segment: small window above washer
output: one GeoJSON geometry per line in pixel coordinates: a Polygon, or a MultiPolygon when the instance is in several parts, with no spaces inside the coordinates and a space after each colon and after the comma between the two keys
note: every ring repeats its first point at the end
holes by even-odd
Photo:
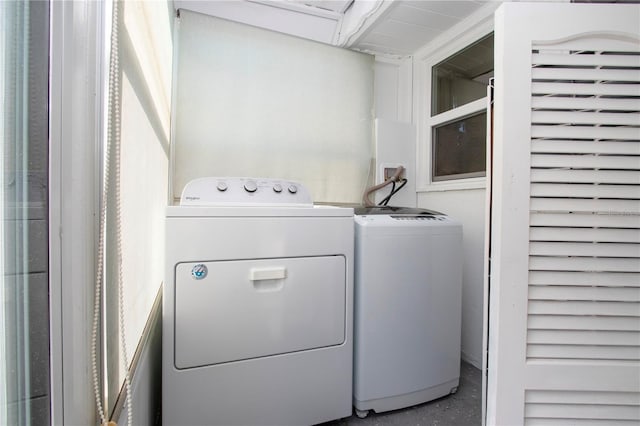
{"type": "Polygon", "coordinates": [[[487,87],[493,75],[493,50],[494,38],[491,32],[445,59],[431,65],[431,84],[430,111],[426,114],[427,134],[429,150],[430,184],[464,180],[468,183],[470,178],[483,178],[486,174],[487,102],[487,87]]]}
{"type": "Polygon", "coordinates": [[[431,117],[482,98],[486,97],[486,87],[493,76],[494,42],[493,34],[491,34],[444,60],[432,68],[432,82],[431,117]]]}

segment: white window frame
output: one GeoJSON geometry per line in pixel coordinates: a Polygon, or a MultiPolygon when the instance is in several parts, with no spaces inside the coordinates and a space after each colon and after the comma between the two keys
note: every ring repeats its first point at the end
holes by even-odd
{"type": "Polygon", "coordinates": [[[50,81],[50,170],[49,235],[51,409],[51,425],[93,424],[97,423],[94,396],[90,371],[90,345],[95,273],[95,246],[99,205],[100,159],[102,126],[102,93],[104,41],[103,35],[104,3],[84,0],[71,2],[51,2],[50,81]]]}
{"type": "Polygon", "coordinates": [[[427,192],[486,188],[486,176],[433,181],[432,177],[433,161],[433,128],[437,126],[469,116],[487,110],[487,97],[482,98],[431,117],[432,75],[432,69],[436,65],[492,33],[494,28],[493,13],[499,2],[489,7],[481,9],[478,13],[454,28],[416,53],[414,64],[414,105],[417,134],[416,164],[417,168],[417,192],[427,192]]]}
{"type": "Polygon", "coordinates": [[[431,146],[429,153],[432,157],[430,162],[429,179],[433,185],[445,183],[449,184],[456,181],[464,181],[468,184],[471,179],[481,181],[485,180],[485,176],[463,177],[443,177],[442,180],[434,180],[433,173],[433,154],[434,150],[433,137],[434,130],[438,127],[447,124],[460,121],[464,119],[472,117],[487,111],[487,97],[485,96],[476,100],[428,118],[426,126],[430,130],[431,146]]]}

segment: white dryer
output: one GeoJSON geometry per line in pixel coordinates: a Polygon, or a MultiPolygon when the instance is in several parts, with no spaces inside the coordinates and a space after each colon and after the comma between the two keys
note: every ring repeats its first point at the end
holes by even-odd
{"type": "Polygon", "coordinates": [[[166,218],[166,272],[163,307],[163,425],[292,425],[315,424],[351,415],[352,378],[353,208],[314,207],[305,188],[299,183],[270,179],[228,178],[207,178],[194,181],[183,190],[181,205],[168,207],[166,218]]]}
{"type": "Polygon", "coordinates": [[[369,410],[381,412],[402,408],[432,400],[456,391],[459,382],[460,360],[462,268],[462,225],[444,214],[421,209],[388,207],[356,208],[354,350],[354,392],[353,401],[357,415],[364,418],[369,410]]]}

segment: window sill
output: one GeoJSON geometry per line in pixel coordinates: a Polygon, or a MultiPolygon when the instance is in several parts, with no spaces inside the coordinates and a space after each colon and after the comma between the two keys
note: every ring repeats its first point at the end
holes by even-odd
{"type": "Polygon", "coordinates": [[[436,182],[432,182],[429,184],[418,187],[416,191],[419,193],[422,192],[432,192],[453,191],[458,190],[481,189],[486,188],[486,177],[479,177],[477,178],[473,178],[436,182]]]}

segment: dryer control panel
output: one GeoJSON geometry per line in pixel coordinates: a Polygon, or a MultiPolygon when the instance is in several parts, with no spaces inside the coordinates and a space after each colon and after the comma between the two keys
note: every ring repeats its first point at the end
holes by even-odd
{"type": "Polygon", "coordinates": [[[312,206],[313,202],[307,189],[300,183],[286,180],[266,178],[230,177],[207,177],[193,180],[188,183],[183,190],[181,197],[180,206],[211,206],[228,205],[259,206],[271,205],[298,206],[312,206]]]}

